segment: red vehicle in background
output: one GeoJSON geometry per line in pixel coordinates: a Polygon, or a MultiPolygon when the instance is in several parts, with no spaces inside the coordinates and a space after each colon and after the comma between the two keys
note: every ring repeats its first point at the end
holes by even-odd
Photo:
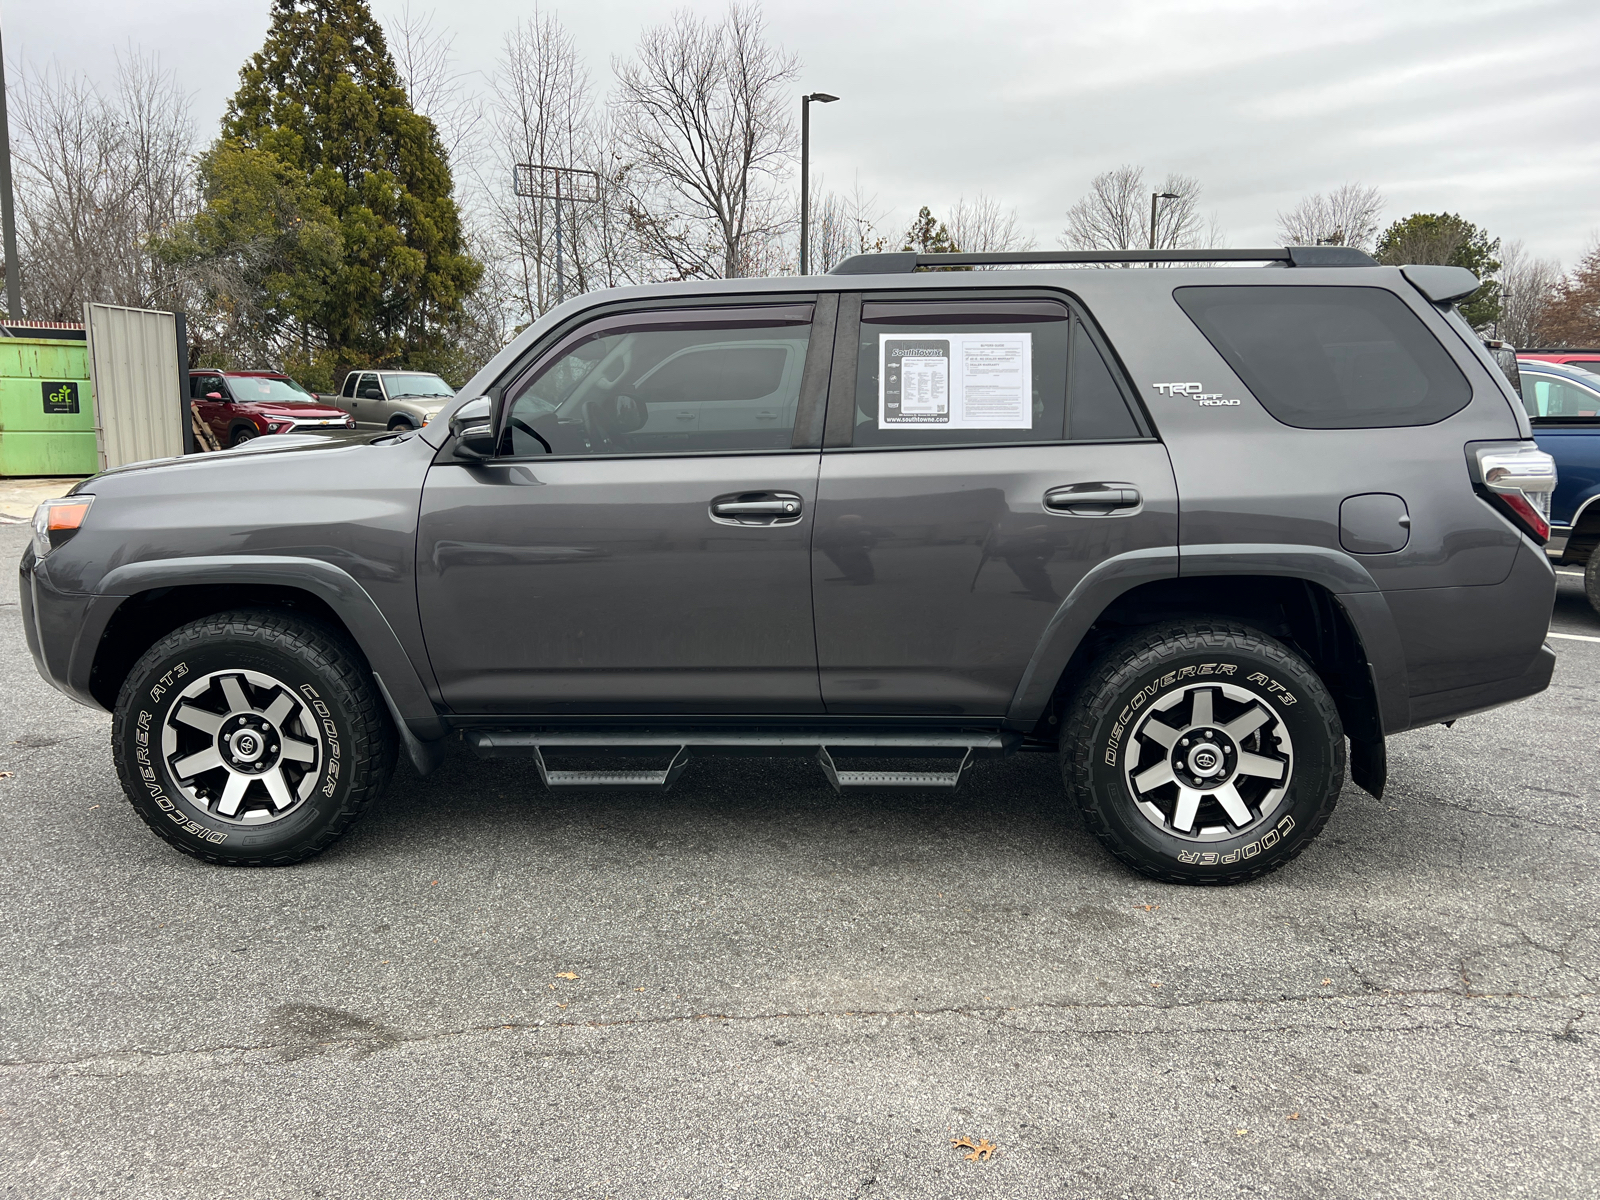
{"type": "Polygon", "coordinates": [[[237,446],[256,437],[297,431],[328,432],[355,428],[354,419],[344,412],[328,405],[284,374],[264,371],[226,371],[211,369],[190,370],[190,397],[201,418],[223,447],[237,446]]]}
{"type": "Polygon", "coordinates": [[[1600,375],[1600,350],[1583,350],[1517,351],[1518,360],[1540,361],[1566,365],[1600,375]]]}

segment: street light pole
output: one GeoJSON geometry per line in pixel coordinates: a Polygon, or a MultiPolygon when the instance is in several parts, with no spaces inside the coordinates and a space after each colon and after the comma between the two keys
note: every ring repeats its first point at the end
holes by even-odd
{"type": "Polygon", "coordinates": [[[1157,249],[1157,224],[1158,202],[1162,200],[1168,200],[1180,198],[1177,193],[1157,193],[1153,192],[1151,202],[1150,231],[1150,241],[1149,248],[1153,250],[1157,249]]]}
{"type": "Polygon", "coordinates": [[[836,101],[838,97],[820,92],[802,96],[801,196],[800,225],[800,262],[799,271],[802,276],[808,274],[809,204],[809,106],[811,102],[828,103],[836,101]]]}
{"type": "Polygon", "coordinates": [[[16,242],[15,203],[11,172],[11,162],[6,103],[3,45],[0,45],[0,209],[5,265],[5,286],[7,318],[16,322],[23,319],[20,292],[20,265],[16,242]]]}

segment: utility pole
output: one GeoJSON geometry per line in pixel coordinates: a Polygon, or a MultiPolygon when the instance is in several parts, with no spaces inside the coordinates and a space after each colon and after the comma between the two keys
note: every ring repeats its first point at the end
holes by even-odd
{"type": "Polygon", "coordinates": [[[600,197],[600,177],[596,172],[575,168],[543,164],[518,163],[514,166],[513,177],[514,193],[519,197],[553,200],[555,207],[556,304],[564,302],[564,280],[562,206],[563,198],[570,203],[596,203],[600,197]],[[563,187],[564,179],[567,185],[564,194],[563,187]]]}
{"type": "Polygon", "coordinates": [[[801,194],[800,237],[800,257],[799,274],[808,275],[809,211],[809,106],[811,102],[828,103],[836,101],[838,97],[820,92],[802,96],[801,194]]]}
{"type": "Polygon", "coordinates": [[[0,222],[3,226],[3,250],[5,262],[5,281],[7,316],[11,321],[23,320],[20,290],[20,263],[17,249],[14,192],[11,171],[11,160],[6,100],[3,42],[0,42],[0,222]]]}
{"type": "Polygon", "coordinates": [[[1169,200],[1181,198],[1175,193],[1153,193],[1151,201],[1149,248],[1153,250],[1157,249],[1157,226],[1158,204],[1159,200],[1169,200]]]}

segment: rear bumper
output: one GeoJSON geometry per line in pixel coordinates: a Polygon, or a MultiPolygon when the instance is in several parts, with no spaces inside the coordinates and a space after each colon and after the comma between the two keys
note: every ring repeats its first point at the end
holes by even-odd
{"type": "Polygon", "coordinates": [[[1495,585],[1393,591],[1385,594],[1404,648],[1410,696],[1407,729],[1455,719],[1534,695],[1548,687],[1556,657],[1546,640],[1557,584],[1552,564],[1542,548],[1524,541],[1505,580],[1495,585]]]}

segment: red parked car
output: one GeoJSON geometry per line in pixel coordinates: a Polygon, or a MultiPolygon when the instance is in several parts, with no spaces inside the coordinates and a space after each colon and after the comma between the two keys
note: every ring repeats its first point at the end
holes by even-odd
{"type": "Polygon", "coordinates": [[[1566,365],[1600,375],[1600,350],[1585,350],[1543,351],[1517,351],[1518,360],[1542,361],[1566,365]]]}
{"type": "Polygon", "coordinates": [[[224,447],[236,446],[255,437],[297,431],[327,431],[355,428],[355,422],[347,413],[326,404],[285,374],[262,371],[225,371],[210,369],[190,370],[190,396],[203,421],[224,447]]]}

